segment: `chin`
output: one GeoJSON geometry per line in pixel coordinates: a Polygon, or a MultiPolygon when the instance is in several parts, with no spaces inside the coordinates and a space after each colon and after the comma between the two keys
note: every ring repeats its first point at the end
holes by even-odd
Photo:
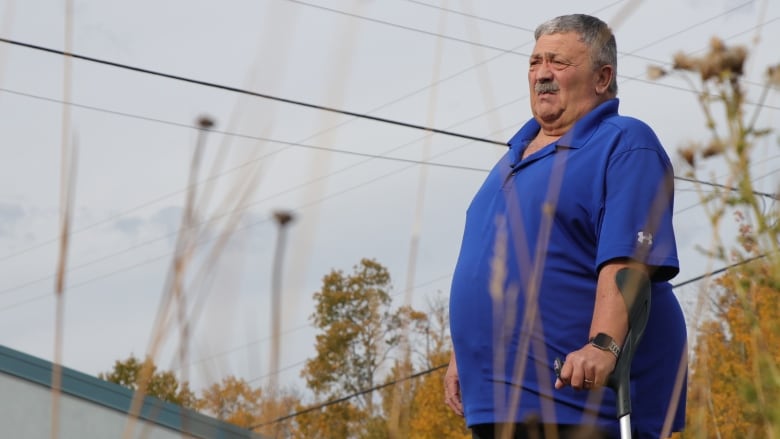
{"type": "Polygon", "coordinates": [[[545,106],[537,106],[533,108],[533,113],[539,118],[546,120],[554,119],[562,113],[561,109],[557,107],[545,106]]]}

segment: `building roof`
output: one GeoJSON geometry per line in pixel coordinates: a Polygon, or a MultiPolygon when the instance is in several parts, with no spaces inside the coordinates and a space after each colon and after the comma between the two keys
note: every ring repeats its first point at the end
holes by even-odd
{"type": "MultiPolygon", "coordinates": [[[[187,434],[195,438],[212,439],[261,439],[265,436],[257,435],[248,430],[159,399],[151,396],[145,396],[138,418],[153,424],[187,434]]],[[[134,392],[122,386],[108,382],[75,370],[63,367],[61,378],[61,393],[129,415],[134,392]]],[[[53,363],[0,345],[0,374],[5,374],[52,389],[53,363]]]]}

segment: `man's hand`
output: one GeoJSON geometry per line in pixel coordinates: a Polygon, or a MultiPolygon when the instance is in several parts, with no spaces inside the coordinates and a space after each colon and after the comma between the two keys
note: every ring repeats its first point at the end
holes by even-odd
{"type": "Polygon", "coordinates": [[[453,353],[448,368],[445,374],[444,381],[445,404],[449,407],[456,413],[462,417],[464,414],[460,390],[459,377],[454,352],[453,353]]]}
{"type": "Polygon", "coordinates": [[[555,388],[560,389],[570,384],[575,390],[586,390],[605,386],[610,375],[614,369],[617,361],[615,356],[610,352],[599,349],[589,344],[582,348],[567,355],[559,376],[555,383],[555,388]]]}

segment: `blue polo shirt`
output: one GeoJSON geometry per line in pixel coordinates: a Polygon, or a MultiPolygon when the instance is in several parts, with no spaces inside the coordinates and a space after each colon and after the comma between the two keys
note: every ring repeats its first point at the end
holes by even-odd
{"type": "Polygon", "coordinates": [[[680,375],[680,359],[686,352],[686,329],[682,311],[667,281],[679,272],[672,218],[673,206],[673,170],[668,157],[653,131],[643,121],[618,115],[618,99],[608,100],[592,110],[557,141],[522,160],[523,151],[541,128],[535,120],[529,120],[509,142],[510,148],[492,170],[468,207],[462,244],[451,287],[450,322],[467,424],[525,421],[533,417],[544,422],[564,424],[597,423],[617,433],[614,391],[607,389],[588,392],[554,388],[553,361],[587,344],[595,299],[598,269],[615,258],[632,258],[653,267],[651,314],[632,366],[632,426],[657,438],[669,410],[677,430],[684,426],[686,362],[680,375]],[[673,397],[678,375],[683,378],[679,399],[673,397]]]}

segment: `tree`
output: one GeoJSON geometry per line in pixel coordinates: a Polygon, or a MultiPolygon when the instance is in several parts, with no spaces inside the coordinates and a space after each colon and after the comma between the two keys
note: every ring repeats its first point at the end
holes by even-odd
{"type": "Polygon", "coordinates": [[[208,413],[221,420],[246,428],[253,426],[258,422],[259,410],[262,393],[260,389],[253,389],[245,380],[232,376],[228,376],[219,383],[215,383],[203,390],[197,405],[198,410],[208,413]]]}
{"type": "Polygon", "coordinates": [[[277,422],[275,420],[293,412],[299,399],[292,390],[281,390],[275,395],[267,389],[261,388],[254,388],[243,379],[232,376],[227,376],[219,383],[215,383],[203,390],[197,404],[197,409],[224,421],[279,439],[291,437],[291,428],[292,420],[277,422]]]}
{"type": "MultiPolygon", "coordinates": [[[[746,94],[741,85],[744,65],[748,52],[745,47],[728,47],[719,39],[713,38],[709,52],[700,57],[678,54],[674,60],[674,70],[698,74],[700,78],[699,102],[706,118],[710,139],[705,142],[696,142],[681,152],[693,176],[698,165],[705,160],[719,159],[727,166],[729,187],[719,187],[701,194],[714,234],[710,255],[734,266],[707,292],[712,299],[711,315],[701,324],[692,357],[686,430],[682,436],[686,438],[780,437],[780,358],[780,300],[780,217],[778,209],[765,209],[765,195],[755,191],[751,168],[756,142],[771,131],[757,126],[758,114],[772,85],[780,87],[780,65],[767,69],[767,82],[759,104],[752,107],[752,115],[746,108],[746,94]],[[719,226],[728,213],[735,214],[739,228],[738,245],[728,249],[723,243],[719,226]],[[722,124],[717,123],[717,109],[722,109],[722,124]]],[[[657,77],[667,73],[661,69],[654,68],[657,77]]]]}
{"type": "Polygon", "coordinates": [[[763,257],[728,272],[717,280],[718,290],[713,317],[703,323],[693,355],[689,420],[689,436],[713,438],[742,437],[748,438],[775,437],[780,430],[780,414],[776,402],[780,396],[780,375],[777,370],[780,363],[780,303],[778,299],[780,278],[772,261],[763,257]]]}
{"type": "MultiPolygon", "coordinates": [[[[348,400],[337,404],[333,404],[316,410],[306,412],[296,416],[295,421],[293,437],[298,438],[324,439],[337,438],[350,438],[358,436],[355,427],[359,422],[360,417],[363,412],[354,405],[351,400],[348,400]]],[[[296,412],[302,412],[309,408],[302,405],[297,407],[296,412]]]]}
{"type": "Polygon", "coordinates": [[[116,360],[112,371],[98,374],[98,378],[121,385],[134,391],[138,390],[141,386],[144,374],[144,367],[148,372],[148,380],[145,387],[145,393],[165,401],[180,405],[187,408],[194,408],[196,404],[195,394],[190,390],[188,382],[180,383],[172,371],[159,371],[151,358],[147,358],[143,363],[132,355],[123,361],[116,360]]]}
{"type": "MultiPolygon", "coordinates": [[[[324,277],[321,290],[314,294],[315,310],[310,319],[319,331],[315,341],[316,356],[306,362],[302,374],[318,401],[328,401],[373,388],[382,379],[382,370],[390,367],[391,353],[408,338],[412,323],[421,321],[425,317],[409,308],[392,309],[391,280],[387,269],[374,260],[362,259],[349,275],[335,269],[324,277]]],[[[325,428],[342,428],[351,437],[365,437],[376,435],[376,420],[385,416],[374,401],[374,392],[366,392],[346,403],[330,406],[300,418],[301,428],[306,429],[315,422],[320,427],[307,430],[311,437],[345,437],[333,432],[334,436],[325,436],[325,428]],[[331,418],[324,421],[314,421],[316,413],[326,414],[331,418]]]]}
{"type": "Polygon", "coordinates": [[[416,384],[411,403],[411,415],[409,421],[409,438],[421,439],[456,438],[466,439],[471,437],[463,418],[456,414],[444,404],[444,374],[451,355],[452,344],[449,335],[449,323],[448,302],[440,295],[428,304],[428,318],[426,329],[425,358],[425,366],[426,370],[436,369],[431,373],[422,376],[416,384]]]}
{"type": "Polygon", "coordinates": [[[260,400],[258,421],[254,425],[253,431],[257,432],[276,439],[281,439],[303,437],[307,436],[295,435],[295,419],[292,417],[279,421],[277,419],[283,418],[292,414],[301,408],[301,398],[297,391],[292,388],[284,388],[278,389],[274,393],[267,388],[263,388],[260,400]]]}

